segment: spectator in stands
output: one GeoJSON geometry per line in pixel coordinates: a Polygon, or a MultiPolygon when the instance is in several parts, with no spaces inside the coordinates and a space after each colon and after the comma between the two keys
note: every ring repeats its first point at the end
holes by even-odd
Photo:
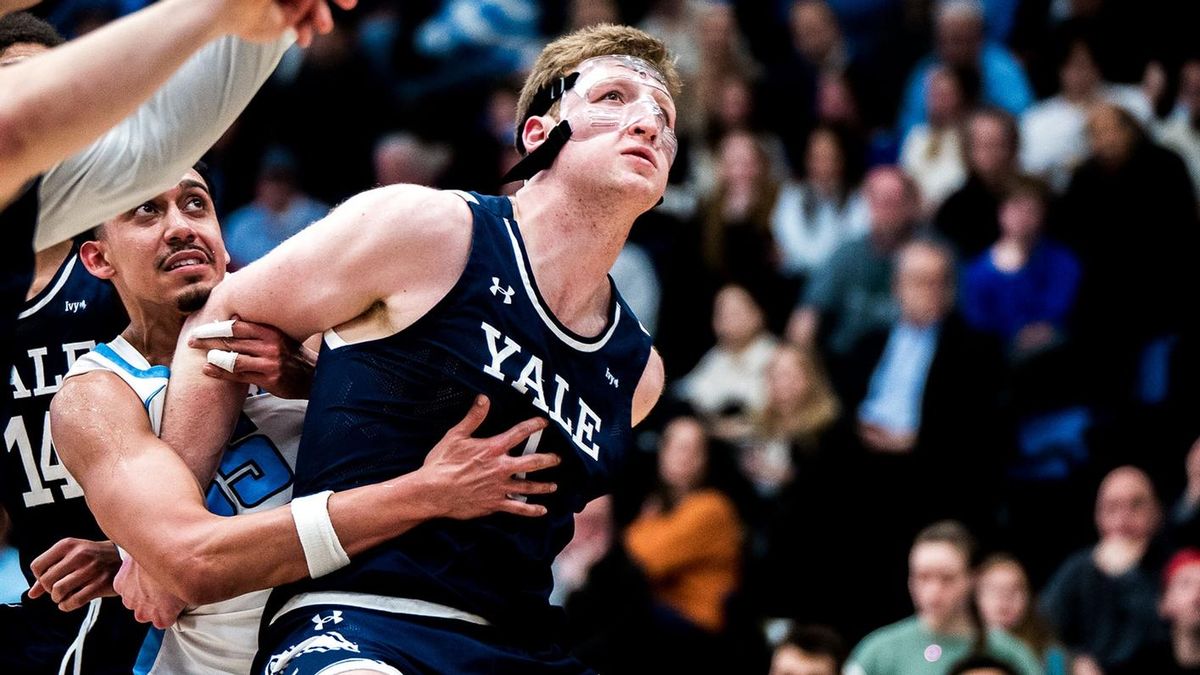
{"type": "Polygon", "coordinates": [[[965,184],[947,198],[933,219],[936,231],[953,243],[959,256],[968,261],[983,252],[996,241],[999,235],[998,210],[1000,199],[1018,173],[1017,159],[1020,142],[1016,118],[1001,109],[985,108],[972,113],[966,123],[965,152],[968,174],[965,184]]]}
{"type": "Polygon", "coordinates": [[[930,72],[927,93],[928,121],[916,125],[905,135],[900,155],[900,163],[919,185],[923,199],[922,212],[931,218],[947,197],[962,186],[967,176],[961,137],[963,123],[968,113],[973,109],[978,93],[978,74],[972,70],[939,65],[930,72]]]}
{"type": "Polygon", "coordinates": [[[411,133],[398,132],[384,136],[376,142],[373,157],[376,185],[381,186],[400,184],[412,184],[437,187],[442,175],[450,164],[452,157],[450,149],[442,144],[426,142],[411,133]]]}
{"type": "Polygon", "coordinates": [[[1166,636],[1156,609],[1160,562],[1155,539],[1161,527],[1161,510],[1148,476],[1139,469],[1125,465],[1110,472],[1101,483],[1096,504],[1096,525],[1100,535],[1097,545],[1069,557],[1042,591],[1039,607],[1054,626],[1066,646],[1079,656],[1079,660],[1099,668],[1101,673],[1124,665],[1139,651],[1166,636]]]}
{"type": "Polygon", "coordinates": [[[713,639],[726,628],[725,606],[729,597],[739,586],[741,570],[742,525],[732,500],[720,490],[710,487],[712,462],[708,435],[698,420],[681,416],[665,426],[659,448],[657,489],[645,500],[641,514],[627,527],[624,540],[630,554],[649,580],[653,596],[661,606],[659,627],[667,644],[680,648],[681,658],[712,653],[713,639]]]}
{"type": "Polygon", "coordinates": [[[999,107],[1015,115],[1021,113],[1034,102],[1033,91],[1021,64],[1003,45],[987,41],[984,34],[984,9],[981,0],[941,0],[937,5],[934,30],[935,34],[936,52],[918,63],[909,79],[898,120],[899,132],[904,134],[916,125],[927,120],[926,89],[929,85],[929,74],[937,64],[974,69],[981,79],[981,102],[999,107]]]}
{"type": "Polygon", "coordinates": [[[1062,340],[1074,302],[1081,275],[1079,263],[1069,249],[1042,236],[1048,197],[1045,185],[1036,179],[1019,178],[1014,180],[999,206],[1000,238],[989,250],[968,264],[964,277],[961,304],[964,317],[975,329],[991,334],[1008,345],[1010,353],[1018,357],[1040,351],[1062,340]]]}
{"type": "Polygon", "coordinates": [[[900,169],[893,167],[878,167],[869,173],[863,186],[870,214],[870,228],[865,236],[848,241],[839,246],[804,291],[802,302],[793,313],[788,325],[787,336],[793,342],[839,356],[846,354],[864,334],[891,323],[896,311],[891,291],[893,255],[911,236],[915,229],[919,202],[919,192],[914,182],[900,169]]]}
{"type": "Polygon", "coordinates": [[[1200,439],[1196,439],[1186,455],[1185,464],[1186,483],[1181,495],[1169,514],[1168,525],[1173,546],[1200,547],[1200,439]]]}
{"type": "Polygon", "coordinates": [[[1023,642],[1042,662],[1045,675],[1068,675],[1070,667],[1070,657],[1058,642],[1048,624],[1036,612],[1033,606],[1033,599],[1029,579],[1022,564],[1013,556],[1002,553],[989,555],[979,566],[976,588],[976,601],[983,622],[989,629],[1005,631],[1023,642]]]}
{"type": "Polygon", "coordinates": [[[1170,640],[1146,647],[1125,666],[1109,671],[1109,675],[1138,675],[1152,673],[1156,675],[1187,675],[1200,673],[1200,548],[1186,548],[1177,552],[1168,562],[1165,569],[1163,591],[1158,607],[1160,615],[1170,625],[1170,640]]]}
{"type": "Polygon", "coordinates": [[[662,290],[657,270],[649,253],[642,245],[628,240],[610,270],[610,275],[625,299],[647,332],[652,336],[656,335],[662,290]]]}
{"type": "Polygon", "coordinates": [[[813,352],[791,344],[783,344],[775,350],[766,369],[765,388],[765,403],[752,433],[756,438],[781,440],[803,453],[813,453],[820,447],[822,437],[838,419],[841,413],[841,406],[818,358],[813,352]]]}
{"type": "Polygon", "coordinates": [[[280,243],[329,213],[329,206],[314,199],[300,191],[295,158],[286,149],[276,147],[272,149],[264,156],[258,177],[254,202],[232,212],[224,221],[226,247],[231,257],[231,267],[235,269],[245,266],[264,255],[280,243]]]}
{"type": "Polygon", "coordinates": [[[1021,642],[1004,632],[991,630],[982,625],[972,605],[974,538],[962,524],[952,521],[940,521],[924,529],[917,535],[909,557],[909,588],[917,615],[876,631],[864,639],[851,654],[846,671],[847,675],[917,675],[923,673],[946,673],[955,662],[969,655],[986,654],[1012,664],[1020,675],[1033,675],[1043,673],[1036,658],[1021,642]]]}
{"type": "Polygon", "coordinates": [[[1152,341],[1186,327],[1191,318],[1178,302],[1196,286],[1188,271],[1198,243],[1196,200],[1185,166],[1178,156],[1151,141],[1128,111],[1110,104],[1097,104],[1089,113],[1088,132],[1092,155],[1075,173],[1050,233],[1075,251],[1084,269],[1077,305],[1077,334],[1088,341],[1080,346],[1096,381],[1088,383],[1097,404],[1120,406],[1128,404],[1144,371],[1145,349],[1152,341]]]}
{"type": "Polygon", "coordinates": [[[772,657],[769,675],[840,675],[847,655],[843,640],[836,632],[824,626],[802,625],[791,629],[780,644],[775,647],[772,657]]]}
{"type": "Polygon", "coordinates": [[[713,307],[712,321],[717,344],[709,350],[693,370],[677,384],[679,397],[691,404],[717,436],[727,437],[742,435],[752,420],[760,414],[768,397],[765,375],[779,341],[766,330],[764,312],[753,296],[742,286],[726,285],[717,293],[713,307]]]}
{"type": "Polygon", "coordinates": [[[1163,124],[1158,138],[1162,144],[1180,155],[1184,160],[1188,168],[1196,195],[1200,198],[1200,58],[1191,58],[1182,64],[1179,74],[1179,90],[1178,103],[1175,113],[1163,124]]]}
{"type": "MultiPolygon", "coordinates": [[[[777,299],[780,280],[777,257],[771,230],[771,215],[775,208],[780,188],[772,176],[765,150],[755,137],[747,131],[735,131],[724,137],[719,145],[719,178],[715,191],[701,202],[699,213],[703,259],[708,275],[719,283],[734,283],[744,286],[757,298],[768,300],[777,299]]],[[[772,305],[765,305],[769,318],[777,314],[772,305]]]]}
{"type": "Polygon", "coordinates": [[[1059,91],[1057,95],[1038,103],[1021,116],[1021,162],[1023,169],[1044,179],[1058,192],[1065,190],[1075,169],[1084,161],[1088,153],[1088,145],[1085,131],[1089,107],[1096,103],[1107,102],[1126,108],[1143,123],[1149,122],[1153,115],[1151,104],[1139,87],[1105,83],[1091,42],[1080,35],[1061,45],[1056,45],[1059,91]]]}
{"type": "Polygon", "coordinates": [[[772,230],[781,258],[781,271],[801,286],[823,265],[840,245],[865,234],[869,226],[868,204],[857,189],[861,174],[861,152],[846,132],[836,127],[819,126],[810,133],[806,146],[803,180],[783,184],[772,217],[772,230]]]}

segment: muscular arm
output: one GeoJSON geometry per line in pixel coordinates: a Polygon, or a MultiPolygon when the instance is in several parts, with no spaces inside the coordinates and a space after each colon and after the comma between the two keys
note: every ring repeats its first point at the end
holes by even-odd
{"type": "Polygon", "coordinates": [[[660,397],[664,387],[665,373],[662,359],[657,350],[652,348],[645,370],[635,390],[633,404],[633,418],[632,422],[635,426],[644,420],[650,413],[660,397]]]}
{"type": "Polygon", "coordinates": [[[224,10],[227,0],[166,0],[35,59],[0,70],[0,167],[0,202],[7,200],[24,181],[84,146],[132,112],[158,88],[196,49],[230,29],[224,10]]]}
{"type": "MultiPolygon", "coordinates": [[[[191,604],[205,604],[308,577],[308,570],[289,507],[232,517],[217,517],[206,510],[200,485],[172,449],[155,436],[140,402],[117,376],[106,372],[94,372],[68,379],[51,403],[51,422],[58,453],[70,473],[77,478],[100,527],[172,593],[191,604]]],[[[512,479],[513,474],[552,466],[558,459],[541,456],[509,457],[505,451],[544,426],[543,420],[529,420],[491,439],[469,438],[487,413],[487,402],[481,398],[461,424],[450,431],[439,446],[466,448],[468,452],[435,452],[421,469],[392,480],[333,494],[327,503],[331,520],[344,549],[350,557],[399,535],[430,517],[468,518],[500,510],[523,515],[541,515],[545,508],[506,498],[506,493],[527,494],[552,491],[553,486],[512,479]],[[492,469],[476,470],[487,463],[492,469]]]]}
{"type": "Polygon", "coordinates": [[[361,317],[375,337],[397,332],[420,317],[448,292],[464,269],[470,245],[470,212],[463,200],[452,194],[415,186],[394,186],[366,192],[347,201],[330,215],[280,245],[268,255],[226,278],[214,291],[204,309],[189,319],[172,363],[172,373],[164,414],[162,438],[179,452],[194,475],[204,484],[211,478],[234,425],[246,388],[202,375],[206,352],[188,347],[185,335],[196,325],[233,316],[272,325],[299,340],[361,317]],[[192,410],[206,410],[204,417],[190,414],[192,410]]]}
{"type": "MultiPolygon", "coordinates": [[[[40,250],[74,236],[164,190],[201,157],[235,120],[274,69],[293,39],[291,33],[267,44],[255,44],[230,35],[214,41],[194,56],[150,99],[94,143],[48,170],[42,182],[36,249],[40,250]]],[[[39,60],[55,55],[53,51],[13,67],[36,65],[39,60]]],[[[142,54],[133,60],[140,65],[154,62],[142,54]]],[[[168,2],[150,7],[146,12],[172,3],[168,2]]],[[[184,42],[188,49],[184,57],[195,48],[184,42]]],[[[172,62],[172,71],[180,64],[172,62]]]]}

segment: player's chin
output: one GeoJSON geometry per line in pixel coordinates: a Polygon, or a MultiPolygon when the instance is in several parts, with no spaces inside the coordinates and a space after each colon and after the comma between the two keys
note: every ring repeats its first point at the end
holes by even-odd
{"type": "Polygon", "coordinates": [[[213,289],[215,282],[197,280],[182,289],[175,295],[175,304],[179,311],[186,313],[192,313],[197,311],[205,305],[213,289]]]}

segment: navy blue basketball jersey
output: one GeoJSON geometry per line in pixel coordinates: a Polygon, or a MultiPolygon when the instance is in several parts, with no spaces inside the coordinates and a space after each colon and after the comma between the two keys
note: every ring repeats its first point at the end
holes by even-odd
{"type": "MultiPolygon", "coordinates": [[[[469,521],[442,519],[428,522],[356,558],[344,570],[276,590],[266,620],[297,604],[302,593],[326,598],[358,593],[431,603],[454,609],[469,619],[518,630],[549,628],[559,616],[549,604],[552,561],[573,535],[573,513],[609,488],[631,445],[632,398],[650,356],[651,339],[613,286],[607,327],[598,337],[586,338],[573,333],[554,318],[538,291],[509,199],[461,193],[473,215],[472,246],[465,270],[449,293],[428,313],[400,333],[376,340],[348,345],[332,331],[326,332],[302,436],[296,475],[295,495],[353,488],[419,469],[428,451],[463,417],[479,392],[491,398],[491,412],[477,436],[493,435],[533,416],[548,418],[550,425],[512,453],[551,452],[563,457],[560,465],[534,477],[558,483],[556,494],[529,498],[547,506],[550,514],[537,519],[500,514],[469,521]]],[[[401,612],[412,603],[383,603],[401,612]]]]}
{"type": "Polygon", "coordinates": [[[64,537],[104,539],[83,498],[82,490],[59,461],[49,433],[49,405],[70,366],[98,343],[114,338],[129,322],[113,285],[90,275],[78,258],[78,242],[45,289],[24,304],[18,315],[15,330],[4,358],[11,362],[9,395],[11,399],[10,414],[3,419],[5,448],[0,497],[12,520],[11,543],[18,549],[23,570],[30,579],[29,562],[64,537]]]}
{"type": "MultiPolygon", "coordinates": [[[[20,313],[33,278],[35,261],[33,241],[39,214],[38,194],[41,180],[39,176],[26,186],[7,207],[0,209],[0,367],[5,373],[11,366],[10,358],[17,318],[20,313]]],[[[4,392],[0,396],[0,420],[8,419],[9,393],[4,392]]]]}

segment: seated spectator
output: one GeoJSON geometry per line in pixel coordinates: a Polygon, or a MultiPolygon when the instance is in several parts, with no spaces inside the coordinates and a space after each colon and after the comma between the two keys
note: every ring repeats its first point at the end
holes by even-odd
{"type": "Polygon", "coordinates": [[[981,99],[983,103],[999,107],[1013,114],[1020,114],[1034,102],[1032,88],[1021,64],[1002,44],[986,41],[984,33],[984,3],[979,0],[941,0],[937,5],[934,28],[936,51],[918,63],[909,78],[898,120],[899,132],[904,134],[916,125],[927,120],[926,95],[930,71],[938,64],[974,69],[979,75],[981,83],[981,99]]]}
{"type": "MultiPolygon", "coordinates": [[[[723,138],[719,147],[719,178],[714,193],[702,200],[698,214],[701,230],[703,264],[709,275],[720,282],[735,283],[745,287],[757,298],[774,299],[780,278],[771,227],[771,218],[779,193],[779,186],[772,178],[764,149],[750,132],[734,131],[723,138]]],[[[766,307],[769,317],[772,308],[766,307]]]]}
{"type": "Polygon", "coordinates": [[[856,188],[861,173],[848,136],[834,127],[821,126],[814,129],[808,138],[804,162],[805,174],[803,180],[784,184],[771,217],[772,230],[781,255],[781,271],[790,278],[803,282],[827,261],[839,245],[867,233],[869,219],[867,204],[856,188]]]}
{"type": "Polygon", "coordinates": [[[810,453],[819,448],[821,436],[839,419],[841,407],[823,368],[814,353],[786,343],[775,350],[767,366],[765,381],[765,403],[751,433],[756,438],[782,441],[802,452],[810,453]]]}
{"type": "Polygon", "coordinates": [[[834,630],[821,626],[807,625],[793,627],[773,651],[769,675],[841,675],[846,655],[846,649],[842,639],[834,630]]]}
{"type": "Polygon", "coordinates": [[[224,221],[224,236],[233,269],[243,267],[264,255],[286,239],[328,214],[330,208],[300,191],[295,160],[285,149],[271,149],[264,157],[258,178],[254,202],[232,212],[224,221]]]}
{"type": "Polygon", "coordinates": [[[643,246],[631,241],[627,241],[610,270],[610,275],[623,297],[637,316],[643,327],[651,336],[656,336],[661,298],[661,286],[657,270],[649,253],[643,246]]]}
{"type": "Polygon", "coordinates": [[[966,125],[965,148],[968,176],[963,186],[948,197],[937,212],[933,222],[936,231],[954,244],[957,253],[964,260],[972,259],[992,245],[999,238],[998,208],[1001,199],[1018,172],[1017,157],[1020,142],[1016,119],[1000,109],[982,109],[970,114],[966,125]]]}
{"type": "Polygon", "coordinates": [[[1094,103],[1107,102],[1126,108],[1145,124],[1154,116],[1150,102],[1139,88],[1134,86],[1109,84],[1104,81],[1092,44],[1081,36],[1076,36],[1065,44],[1056,45],[1059,94],[1034,105],[1021,116],[1021,163],[1024,170],[1047,180],[1058,193],[1065,190],[1075,169],[1086,159],[1088,148],[1085,130],[1088,110],[1094,103]]]}
{"type": "Polygon", "coordinates": [[[778,343],[777,339],[766,330],[763,310],[745,288],[735,285],[726,285],[718,292],[714,302],[712,321],[717,344],[705,354],[695,368],[677,384],[678,396],[689,403],[720,437],[737,436],[762,410],[768,395],[764,380],[766,370],[778,343]]]}
{"type": "Polygon", "coordinates": [[[1168,526],[1171,537],[1171,544],[1177,546],[1200,547],[1200,439],[1197,439],[1190,448],[1185,460],[1186,483],[1182,493],[1168,515],[1168,526]]]}
{"type": "Polygon", "coordinates": [[[444,145],[425,141],[410,133],[400,132],[384,136],[376,142],[373,155],[376,186],[384,186],[398,184],[412,184],[437,187],[442,176],[450,165],[452,158],[452,151],[444,145]]]}
{"type": "Polygon", "coordinates": [[[917,535],[909,556],[909,588],[917,615],[878,630],[867,636],[852,652],[845,672],[849,675],[911,675],[948,673],[956,662],[970,654],[985,654],[1012,664],[1020,675],[1035,675],[1043,673],[1038,660],[1020,641],[1001,631],[990,630],[980,624],[971,608],[973,584],[972,558],[975,554],[975,540],[962,524],[952,521],[941,521],[926,528],[917,535]]]}
{"type": "Polygon", "coordinates": [[[964,317],[974,328],[1002,340],[1016,356],[1026,355],[1060,342],[1066,328],[1080,279],[1080,265],[1070,250],[1042,236],[1047,194],[1043,185],[1034,179],[1021,178],[1014,181],[1009,191],[1000,204],[999,216],[1001,236],[991,249],[970,263],[964,276],[961,304],[964,317]]]}
{"type": "Polygon", "coordinates": [[[1070,660],[1069,656],[1057,641],[1048,624],[1038,615],[1033,607],[1030,583],[1023,566],[1017,559],[1007,554],[1000,553],[991,555],[980,564],[977,575],[976,602],[983,622],[989,629],[1005,631],[1023,642],[1042,662],[1045,675],[1065,675],[1069,674],[1070,660]]]}
{"type": "Polygon", "coordinates": [[[891,291],[893,255],[911,236],[916,227],[916,219],[919,206],[919,193],[914,182],[900,168],[880,166],[869,173],[863,185],[870,215],[869,231],[865,236],[845,242],[839,247],[806,287],[801,302],[788,322],[787,337],[791,342],[837,356],[845,355],[864,334],[889,324],[895,317],[895,306],[891,291]]]}
{"type": "Polygon", "coordinates": [[[922,213],[931,218],[947,197],[963,185],[967,174],[962,147],[961,130],[967,114],[974,106],[978,91],[978,75],[972,70],[958,69],[940,64],[931,71],[927,92],[928,120],[913,127],[904,138],[900,153],[900,163],[917,182],[923,198],[922,213]]]}
{"type": "Polygon", "coordinates": [[[1165,569],[1162,596],[1158,607],[1160,615],[1170,625],[1170,640],[1146,647],[1124,667],[1108,671],[1110,675],[1137,675],[1153,673],[1157,675],[1192,675],[1200,673],[1200,548],[1185,548],[1176,553],[1169,561],[1165,569]]]}
{"type": "Polygon", "coordinates": [[[1163,146],[1179,154],[1186,164],[1193,184],[1194,192],[1200,198],[1200,58],[1191,58],[1182,64],[1179,74],[1179,100],[1176,110],[1162,126],[1158,137],[1163,146]]]}
{"type": "Polygon", "coordinates": [[[1123,666],[1142,649],[1163,638],[1166,633],[1156,610],[1159,561],[1153,546],[1161,525],[1161,511],[1148,476],[1139,469],[1125,465],[1110,472],[1101,483],[1096,503],[1095,517],[1100,539],[1096,546],[1078,553],[1067,559],[1042,591],[1039,607],[1055,628],[1066,646],[1079,656],[1080,661],[1103,672],[1123,666]]]}
{"type": "Polygon", "coordinates": [[[646,499],[641,515],[628,526],[624,539],[631,556],[648,577],[653,595],[662,605],[670,624],[678,629],[688,641],[703,641],[725,629],[725,601],[739,586],[741,560],[742,526],[733,502],[722,492],[710,486],[709,439],[702,425],[695,418],[681,417],[667,423],[661,439],[658,458],[658,488],[646,499]]]}

